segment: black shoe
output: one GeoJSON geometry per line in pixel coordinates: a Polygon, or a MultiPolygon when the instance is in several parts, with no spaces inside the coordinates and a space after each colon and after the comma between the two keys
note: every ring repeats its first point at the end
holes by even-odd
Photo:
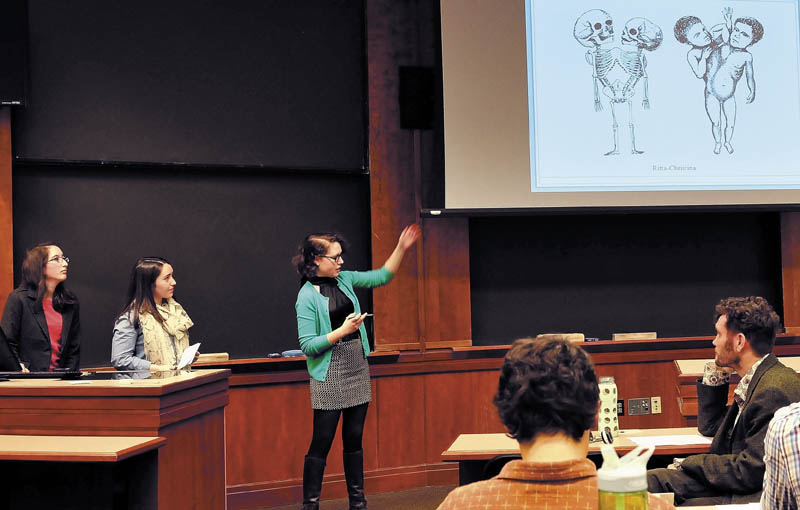
{"type": "Polygon", "coordinates": [[[363,451],[362,449],[354,452],[343,452],[343,458],[344,468],[349,500],[349,510],[367,510],[367,503],[364,491],[363,451]]]}
{"type": "Polygon", "coordinates": [[[314,457],[306,456],[304,460],[303,481],[303,497],[302,510],[318,510],[319,506],[324,471],[326,464],[326,460],[314,457]]]}

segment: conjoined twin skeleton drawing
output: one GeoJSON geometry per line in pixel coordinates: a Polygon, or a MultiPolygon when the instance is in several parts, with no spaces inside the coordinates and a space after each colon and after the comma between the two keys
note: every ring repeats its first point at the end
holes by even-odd
{"type": "Polygon", "coordinates": [[[575,23],[573,35],[580,44],[589,48],[586,54],[586,60],[593,68],[594,94],[595,111],[602,111],[601,91],[608,98],[612,114],[613,148],[604,155],[619,155],[619,142],[616,106],[624,103],[628,104],[631,154],[643,154],[636,148],[632,101],[639,81],[643,81],[643,94],[642,107],[649,110],[647,63],[643,50],[654,52],[661,44],[664,35],[658,26],[645,18],[633,18],[627,21],[623,29],[621,40],[623,45],[634,47],[635,49],[616,47],[609,49],[602,47],[608,42],[613,42],[614,32],[613,20],[607,12],[600,9],[593,9],[582,14],[575,23]]]}
{"type": "MultiPolygon", "coordinates": [[[[733,154],[732,138],[736,119],[736,106],[735,91],[743,74],[749,91],[746,100],[748,104],[755,100],[755,81],[752,55],[747,49],[763,37],[764,29],[759,21],[750,17],[739,17],[734,22],[731,8],[724,8],[723,13],[724,23],[713,26],[709,32],[697,16],[683,16],[674,23],[674,34],[678,42],[689,45],[687,61],[695,76],[704,80],[705,111],[711,123],[715,154],[719,154],[723,145],[728,153],[733,154]]],[[[649,109],[647,61],[644,51],[653,52],[661,46],[664,34],[659,26],[646,18],[634,17],[625,23],[621,36],[621,46],[609,47],[614,41],[615,28],[612,16],[602,9],[593,9],[583,13],[575,22],[573,35],[580,44],[588,48],[585,57],[592,69],[595,111],[603,111],[602,93],[608,100],[612,116],[613,148],[604,155],[619,155],[619,132],[616,106],[627,102],[631,154],[643,154],[636,145],[632,98],[636,95],[638,84],[642,83],[642,109],[649,109]]]]}

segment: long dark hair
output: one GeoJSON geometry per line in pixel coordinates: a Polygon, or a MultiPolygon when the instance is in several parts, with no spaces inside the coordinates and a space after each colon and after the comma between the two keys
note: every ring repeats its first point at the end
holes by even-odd
{"type": "MultiPolygon", "coordinates": [[[[25,259],[22,265],[22,280],[19,287],[36,291],[37,295],[37,302],[41,303],[47,290],[46,285],[45,267],[49,260],[49,248],[58,244],[51,242],[41,243],[27,251],[25,259]]],[[[76,304],[77,300],[76,296],[65,287],[64,282],[60,282],[53,291],[53,308],[62,313],[64,305],[76,304]]]]}
{"type": "Polygon", "coordinates": [[[154,295],[154,285],[165,264],[170,264],[167,260],[161,257],[141,257],[135,264],[132,269],[129,282],[126,299],[127,304],[120,315],[128,314],[135,328],[139,328],[139,314],[144,313],[150,313],[158,322],[163,322],[163,318],[157,310],[154,295]]]}
{"type": "Polygon", "coordinates": [[[339,243],[342,248],[342,254],[347,250],[347,241],[340,234],[334,233],[317,233],[307,235],[298,247],[298,252],[292,259],[292,263],[296,268],[301,277],[300,282],[302,286],[310,278],[316,276],[317,266],[315,261],[316,257],[325,255],[330,244],[335,243],[339,243]]]}

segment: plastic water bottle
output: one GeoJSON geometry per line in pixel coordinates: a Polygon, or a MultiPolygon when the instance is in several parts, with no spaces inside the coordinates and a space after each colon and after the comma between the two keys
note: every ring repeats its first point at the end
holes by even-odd
{"type": "Polygon", "coordinates": [[[619,433],[618,417],[617,412],[617,400],[618,398],[617,389],[614,377],[607,376],[599,378],[600,404],[600,408],[598,414],[598,431],[602,432],[607,427],[610,429],[613,436],[617,437],[619,433]]]}
{"type": "Polygon", "coordinates": [[[598,478],[599,500],[598,510],[648,510],[647,475],[647,463],[654,450],[653,446],[647,447],[639,446],[621,458],[618,457],[616,452],[611,445],[605,444],[600,447],[603,458],[603,465],[598,471],[598,478]]]}

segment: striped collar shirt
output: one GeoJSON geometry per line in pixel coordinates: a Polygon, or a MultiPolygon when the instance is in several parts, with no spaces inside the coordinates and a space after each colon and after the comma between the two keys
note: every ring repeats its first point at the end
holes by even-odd
{"type": "Polygon", "coordinates": [[[800,403],[794,403],[776,411],[773,418],[769,424],[765,439],[765,451],[764,460],[766,467],[761,504],[761,508],[765,510],[798,510],[798,499],[800,499],[800,403]]]}

